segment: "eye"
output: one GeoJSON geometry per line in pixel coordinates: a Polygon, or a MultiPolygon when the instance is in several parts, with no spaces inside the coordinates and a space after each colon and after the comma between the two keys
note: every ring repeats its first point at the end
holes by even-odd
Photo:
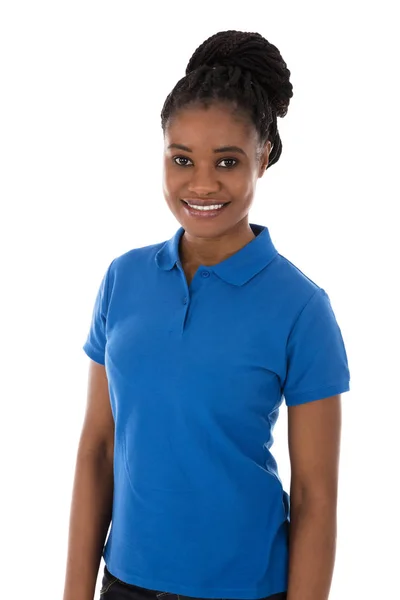
{"type": "MultiPolygon", "coordinates": [[[[223,167],[225,169],[231,169],[237,165],[239,161],[237,159],[231,158],[221,159],[220,163],[225,162],[236,163],[223,167]]],[[[183,156],[177,156],[173,158],[174,163],[180,166],[186,167],[187,165],[185,164],[179,163],[176,161],[189,161],[191,160],[187,157],[183,156]]]]}
{"type": "Polygon", "coordinates": [[[182,156],[175,156],[177,157],[173,157],[173,161],[179,166],[186,166],[185,164],[181,164],[175,161],[180,160],[191,160],[186,157],[182,156]]]}
{"type": "Polygon", "coordinates": [[[235,164],[234,165],[230,165],[226,167],[223,167],[229,169],[234,167],[238,162],[237,160],[232,158],[227,158],[229,159],[221,159],[223,160],[219,162],[232,162],[232,160],[235,164]]]}

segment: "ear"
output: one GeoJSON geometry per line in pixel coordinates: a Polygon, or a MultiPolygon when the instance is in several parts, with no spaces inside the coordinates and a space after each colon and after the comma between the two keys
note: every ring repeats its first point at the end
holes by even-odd
{"type": "Polygon", "coordinates": [[[272,145],[270,141],[268,140],[264,146],[264,148],[260,158],[260,165],[258,177],[261,178],[264,174],[266,170],[269,160],[269,155],[271,151],[272,145]]]}

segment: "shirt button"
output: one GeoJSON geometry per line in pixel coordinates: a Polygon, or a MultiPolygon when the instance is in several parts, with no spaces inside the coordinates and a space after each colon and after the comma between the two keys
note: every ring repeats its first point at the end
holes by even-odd
{"type": "Polygon", "coordinates": [[[210,276],[210,272],[208,271],[202,271],[202,277],[206,278],[210,276]]]}
{"type": "Polygon", "coordinates": [[[187,296],[186,298],[185,296],[183,299],[183,304],[187,304],[188,300],[187,296]]]}

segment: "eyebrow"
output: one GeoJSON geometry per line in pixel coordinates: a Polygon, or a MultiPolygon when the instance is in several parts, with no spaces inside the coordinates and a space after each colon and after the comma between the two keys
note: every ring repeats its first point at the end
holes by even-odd
{"type": "MultiPolygon", "coordinates": [[[[216,153],[233,152],[237,152],[242,154],[246,156],[246,154],[242,148],[232,145],[234,146],[225,146],[214,149],[213,152],[216,153]]],[[[192,149],[191,149],[186,146],[179,144],[177,144],[173,143],[168,146],[168,149],[173,148],[179,149],[188,152],[192,152],[192,149]]]]}

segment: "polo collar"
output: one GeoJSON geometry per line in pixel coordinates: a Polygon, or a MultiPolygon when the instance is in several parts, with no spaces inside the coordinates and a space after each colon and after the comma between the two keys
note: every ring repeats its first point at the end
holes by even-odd
{"type": "MultiPolygon", "coordinates": [[[[250,227],[256,235],[256,237],[235,253],[218,264],[205,267],[212,272],[228,283],[239,286],[246,283],[268,265],[278,253],[271,239],[269,231],[266,226],[250,223],[250,227]]],[[[180,261],[179,250],[179,243],[185,229],[181,226],[176,232],[172,238],[165,242],[155,256],[156,263],[158,267],[164,270],[170,270],[180,261]]]]}

